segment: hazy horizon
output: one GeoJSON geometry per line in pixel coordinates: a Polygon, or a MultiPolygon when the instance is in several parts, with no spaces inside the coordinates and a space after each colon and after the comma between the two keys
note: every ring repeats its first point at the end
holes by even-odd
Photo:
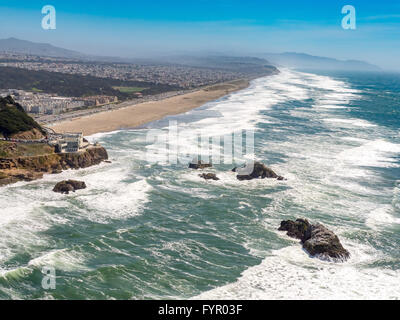
{"type": "Polygon", "coordinates": [[[112,2],[98,1],[95,5],[72,0],[68,2],[55,0],[50,3],[39,1],[3,1],[0,5],[2,16],[0,23],[0,38],[14,37],[19,39],[44,43],[92,55],[121,57],[125,58],[158,57],[163,55],[192,54],[253,55],[263,53],[297,52],[343,60],[362,60],[390,70],[400,70],[400,64],[396,58],[400,53],[399,37],[400,33],[400,4],[385,0],[375,3],[357,0],[350,3],[335,0],[328,3],[285,1],[279,3],[255,0],[246,2],[236,0],[200,1],[171,1],[167,3],[157,0],[150,4],[134,1],[128,3],[118,0],[112,2]],[[56,30],[44,30],[41,26],[43,15],[41,11],[43,6],[48,4],[52,5],[56,8],[57,26],[56,30]],[[345,4],[351,4],[356,8],[357,30],[346,30],[342,28],[341,22],[344,16],[341,11],[345,4]]]}

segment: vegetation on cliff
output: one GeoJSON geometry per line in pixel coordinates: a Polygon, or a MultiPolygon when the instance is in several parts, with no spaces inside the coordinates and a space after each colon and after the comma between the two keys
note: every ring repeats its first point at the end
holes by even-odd
{"type": "Polygon", "coordinates": [[[6,158],[6,159],[22,157],[29,157],[50,154],[54,153],[54,148],[46,144],[39,144],[18,143],[7,141],[0,141],[0,158],[6,158]]]}
{"type": "Polygon", "coordinates": [[[25,112],[21,105],[15,102],[11,96],[4,98],[0,98],[0,134],[5,137],[9,137],[13,135],[18,133],[30,131],[35,129],[44,134],[43,130],[40,125],[25,112]]]}

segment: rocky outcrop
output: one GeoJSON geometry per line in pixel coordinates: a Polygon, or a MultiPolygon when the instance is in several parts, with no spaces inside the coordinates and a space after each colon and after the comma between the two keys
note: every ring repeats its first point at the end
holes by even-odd
{"type": "Polygon", "coordinates": [[[44,134],[39,130],[35,128],[34,129],[27,131],[14,134],[9,137],[13,139],[28,140],[40,140],[45,138],[44,134]]]}
{"type": "Polygon", "coordinates": [[[345,260],[349,258],[350,254],[342,245],[339,239],[336,234],[335,234],[324,226],[320,224],[312,226],[311,232],[311,236],[303,245],[305,250],[313,256],[320,256],[330,258],[345,260]]]}
{"type": "Polygon", "coordinates": [[[304,249],[312,256],[316,256],[325,259],[346,260],[350,257],[350,253],[343,247],[337,235],[321,224],[312,225],[308,220],[303,219],[299,219],[295,221],[283,221],[278,231],[287,231],[288,236],[301,240],[304,249]]]}
{"type": "Polygon", "coordinates": [[[212,180],[217,181],[221,180],[215,175],[217,174],[209,173],[205,174],[205,173],[198,176],[206,180],[212,180]]]}
{"type": "Polygon", "coordinates": [[[189,164],[189,168],[191,169],[195,169],[195,170],[208,168],[212,167],[212,164],[206,163],[200,160],[198,161],[193,161],[189,164]]]}
{"type": "Polygon", "coordinates": [[[299,219],[295,221],[283,221],[280,226],[279,231],[287,231],[287,235],[293,238],[299,239],[303,242],[304,242],[311,237],[311,229],[312,227],[308,220],[303,219],[299,219]]]}
{"type": "Polygon", "coordinates": [[[61,166],[64,170],[69,169],[76,169],[85,168],[100,164],[102,162],[108,159],[108,155],[106,150],[102,147],[89,147],[85,152],[73,153],[60,154],[61,160],[60,162],[61,166]]]}
{"type": "Polygon", "coordinates": [[[72,180],[67,180],[69,181],[64,181],[60,182],[54,187],[53,191],[57,193],[68,194],[71,192],[74,192],[78,190],[86,189],[86,185],[85,182],[78,181],[72,180]]]}
{"type": "Polygon", "coordinates": [[[61,170],[87,168],[91,166],[100,164],[103,161],[108,159],[107,151],[102,147],[90,147],[84,151],[75,153],[55,154],[56,153],[31,157],[23,157],[12,159],[0,159],[0,170],[15,169],[24,169],[39,172],[45,172],[50,173],[54,170],[61,170]]]}
{"type": "Polygon", "coordinates": [[[4,171],[0,171],[0,186],[3,186],[21,181],[28,182],[36,180],[43,178],[43,173],[39,172],[33,172],[25,170],[8,170],[4,171]]]}
{"type": "Polygon", "coordinates": [[[88,148],[84,151],[76,153],[56,154],[55,153],[31,157],[23,157],[11,159],[0,159],[0,169],[3,174],[4,178],[0,180],[0,185],[4,185],[21,181],[29,181],[29,173],[33,176],[32,180],[40,179],[45,173],[52,174],[61,173],[63,170],[87,168],[99,164],[109,158],[107,152],[102,146],[94,146],[88,148]]]}
{"type": "Polygon", "coordinates": [[[253,162],[255,163],[248,164],[244,167],[240,168],[235,168],[231,171],[238,173],[237,178],[239,181],[258,179],[266,179],[264,178],[273,179],[284,180],[284,178],[280,176],[279,176],[271,169],[266,166],[260,162],[253,162]]]}

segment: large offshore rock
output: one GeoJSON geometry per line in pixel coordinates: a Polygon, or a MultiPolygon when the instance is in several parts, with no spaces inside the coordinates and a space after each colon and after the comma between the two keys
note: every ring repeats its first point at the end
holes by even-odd
{"type": "Polygon", "coordinates": [[[66,181],[62,181],[57,184],[54,188],[53,191],[57,193],[68,194],[71,192],[74,192],[78,190],[86,189],[86,185],[85,182],[78,181],[72,180],[68,180],[66,181]]]}
{"type": "Polygon", "coordinates": [[[235,168],[231,171],[238,173],[237,178],[239,181],[258,179],[263,179],[267,178],[272,179],[284,180],[284,178],[280,176],[277,175],[274,171],[263,164],[263,163],[259,162],[255,162],[253,163],[248,164],[244,167],[240,168],[235,168]]]}
{"type": "Polygon", "coordinates": [[[325,258],[329,258],[345,260],[349,258],[350,254],[342,245],[338,237],[338,236],[321,224],[317,224],[312,226],[311,235],[309,239],[303,243],[303,248],[313,256],[319,256],[325,258]]]}
{"type": "Polygon", "coordinates": [[[293,238],[299,239],[303,242],[310,238],[311,234],[312,225],[310,224],[308,220],[303,219],[299,219],[295,221],[282,221],[279,231],[287,231],[287,235],[293,238]]]}
{"type": "Polygon", "coordinates": [[[312,256],[317,256],[321,258],[329,259],[346,260],[350,257],[350,253],[344,248],[336,234],[321,224],[311,225],[308,220],[303,219],[299,219],[295,221],[282,221],[279,231],[287,231],[288,236],[301,240],[304,249],[312,256]]]}

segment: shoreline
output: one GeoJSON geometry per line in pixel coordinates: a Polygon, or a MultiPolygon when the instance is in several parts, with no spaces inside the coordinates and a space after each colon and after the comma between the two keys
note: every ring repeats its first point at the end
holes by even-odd
{"type": "Polygon", "coordinates": [[[140,127],[151,122],[162,119],[168,116],[181,114],[199,107],[209,102],[217,100],[232,93],[248,88],[252,79],[239,79],[231,81],[208,86],[195,91],[158,100],[129,105],[122,108],[117,108],[112,110],[99,112],[84,116],[49,124],[47,126],[59,133],[74,132],[83,132],[84,136],[89,136],[98,133],[105,133],[120,130],[140,127]]]}
{"type": "Polygon", "coordinates": [[[92,145],[82,151],[74,153],[47,153],[30,156],[22,156],[11,158],[6,158],[0,159],[0,187],[10,185],[21,181],[28,182],[42,179],[45,174],[59,174],[66,170],[73,169],[75,170],[87,168],[101,163],[108,160],[108,154],[105,148],[99,145],[92,145]]]}

